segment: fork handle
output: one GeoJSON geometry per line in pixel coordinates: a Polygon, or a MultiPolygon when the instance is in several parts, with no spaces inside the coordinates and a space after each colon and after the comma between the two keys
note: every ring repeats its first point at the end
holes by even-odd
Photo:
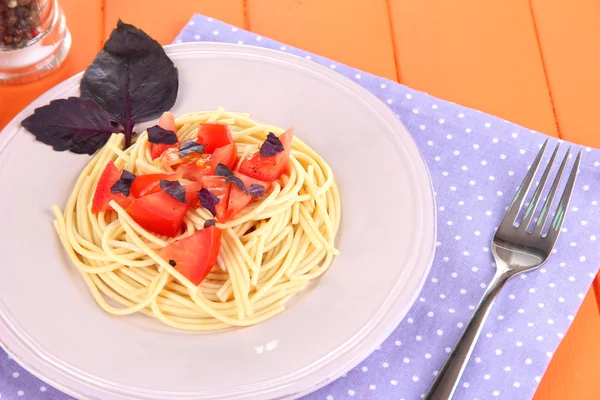
{"type": "Polygon", "coordinates": [[[444,365],[437,375],[432,386],[425,397],[425,400],[448,400],[452,398],[471,355],[481,332],[490,310],[499,292],[504,285],[506,281],[510,276],[508,273],[497,273],[494,277],[486,290],[482,299],[476,309],[472,318],[467,325],[464,331],[449,356],[444,365]]]}

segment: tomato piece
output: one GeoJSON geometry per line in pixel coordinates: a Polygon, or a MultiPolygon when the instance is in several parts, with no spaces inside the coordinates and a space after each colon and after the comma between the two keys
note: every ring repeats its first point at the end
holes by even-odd
{"type": "Polygon", "coordinates": [[[185,204],[178,201],[164,191],[152,194],[134,200],[127,210],[130,216],[141,226],[147,230],[157,234],[172,237],[176,236],[180,231],[182,226],[184,217],[189,209],[189,204],[185,204]]]}
{"type": "Polygon", "coordinates": [[[133,182],[131,186],[131,194],[136,198],[142,197],[146,195],[159,192],[163,189],[160,188],[160,180],[166,180],[173,181],[177,180],[181,178],[181,173],[172,173],[168,174],[164,174],[154,174],[138,175],[133,182]]]}
{"type": "MultiPolygon", "coordinates": [[[[214,175],[217,165],[220,163],[227,165],[229,168],[233,168],[236,162],[237,156],[237,146],[233,143],[226,146],[219,148],[212,154],[198,154],[198,158],[196,161],[182,165],[177,168],[177,171],[182,173],[183,178],[195,181],[199,181],[206,176],[214,175]]],[[[184,160],[188,157],[195,154],[191,154],[185,157],[184,160]]]]}
{"type": "Polygon", "coordinates": [[[212,175],[214,174],[214,170],[209,162],[199,160],[199,161],[194,162],[179,166],[176,171],[181,173],[183,178],[186,179],[199,182],[204,176],[212,175]]]}
{"type": "Polygon", "coordinates": [[[189,154],[182,158],[181,159],[179,155],[180,147],[166,149],[160,156],[159,163],[164,166],[168,166],[176,168],[179,164],[183,165],[195,162],[206,162],[212,156],[208,154],[197,153],[193,153],[189,154]]]}
{"type": "Polygon", "coordinates": [[[216,219],[220,222],[225,222],[227,215],[227,209],[230,187],[231,184],[225,182],[226,178],[222,176],[206,176],[202,178],[202,183],[203,187],[207,189],[212,193],[219,199],[219,203],[215,207],[216,215],[216,219]]]}
{"type": "Polygon", "coordinates": [[[213,226],[200,230],[185,238],[176,241],[170,244],[159,251],[159,256],[172,265],[174,264],[175,269],[197,286],[203,281],[210,272],[214,265],[216,265],[221,243],[221,230],[213,226]]]}
{"type": "MultiPolygon", "coordinates": [[[[165,148],[162,152],[158,157],[158,164],[164,167],[169,166],[169,167],[177,165],[181,163],[181,159],[179,156],[179,146],[173,147],[165,148]]],[[[155,158],[153,154],[153,160],[155,158]]],[[[159,146],[164,146],[162,145],[156,145],[159,146]]]]}
{"type": "MultiPolygon", "coordinates": [[[[176,128],[174,115],[170,112],[166,112],[161,115],[157,125],[166,130],[176,132],[176,128]]],[[[179,143],[167,145],[168,144],[157,144],[151,143],[151,156],[153,160],[161,156],[167,149],[174,148],[179,149],[179,143]]]]}
{"type": "Polygon", "coordinates": [[[114,200],[126,210],[133,200],[130,195],[127,197],[120,193],[115,194],[111,192],[112,186],[120,179],[122,172],[116,166],[112,160],[106,166],[99,179],[94,195],[92,206],[92,212],[95,213],[112,209],[109,205],[110,201],[114,200]]]}
{"type": "Polygon", "coordinates": [[[210,164],[214,171],[219,163],[221,163],[227,166],[231,169],[233,169],[236,163],[237,159],[237,147],[234,142],[230,144],[219,148],[214,151],[210,158],[210,164]]]}
{"type": "MultiPolygon", "coordinates": [[[[253,197],[250,193],[247,194],[233,183],[232,183],[229,196],[227,212],[226,217],[229,221],[255,199],[253,197]]],[[[265,197],[267,192],[271,188],[271,183],[258,180],[244,175],[238,172],[234,172],[235,176],[241,179],[241,180],[249,191],[250,185],[255,184],[261,185],[265,187],[265,197]]]]}
{"type": "Polygon", "coordinates": [[[212,154],[217,149],[233,143],[233,141],[228,124],[218,123],[205,123],[199,125],[198,134],[198,142],[205,145],[204,151],[208,154],[212,154]]]}
{"type": "Polygon", "coordinates": [[[202,187],[202,182],[192,182],[186,185],[185,184],[186,194],[186,200],[189,204],[191,208],[196,208],[200,207],[200,204],[197,192],[201,190],[203,186],[202,187]]]}
{"type": "Polygon", "coordinates": [[[273,182],[289,170],[289,158],[291,149],[291,145],[294,133],[294,129],[290,128],[283,133],[279,138],[285,150],[278,153],[274,156],[270,157],[261,157],[259,152],[257,152],[243,161],[239,168],[239,172],[250,177],[258,179],[267,182],[273,182]]]}
{"type": "Polygon", "coordinates": [[[153,160],[160,157],[168,150],[173,150],[175,154],[177,154],[179,150],[179,144],[169,144],[171,145],[163,144],[157,144],[151,143],[151,156],[153,160]]]}

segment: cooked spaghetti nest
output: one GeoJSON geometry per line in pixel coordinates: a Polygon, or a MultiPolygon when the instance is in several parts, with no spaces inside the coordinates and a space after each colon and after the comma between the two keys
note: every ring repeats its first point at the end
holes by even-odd
{"type": "MultiPolygon", "coordinates": [[[[203,228],[205,221],[214,217],[203,207],[188,210],[180,236],[173,238],[161,237],[143,229],[114,200],[110,204],[114,210],[94,214],[91,210],[96,185],[107,163],[112,160],[119,169],[124,169],[139,175],[169,171],[151,158],[147,132],[143,132],[132,147],[122,151],[123,134],[114,134],[82,171],[63,211],[57,206],[53,207],[56,217],[54,225],[66,252],[83,277],[94,299],[103,310],[113,315],[127,315],[139,312],[156,318],[168,326],[182,330],[207,331],[236,326],[250,326],[266,320],[282,312],[290,299],[327,270],[338,252],[333,244],[340,222],[340,199],[331,168],[316,152],[296,137],[293,138],[289,172],[273,182],[272,189],[259,201],[252,204],[230,221],[216,224],[222,231],[221,247],[217,264],[199,286],[194,285],[158,254],[159,250],[175,240],[186,237],[203,228]]],[[[285,130],[253,121],[248,114],[219,110],[185,114],[176,119],[176,132],[180,142],[197,137],[198,124],[217,121],[229,125],[241,161],[258,150],[269,132],[279,135],[285,130]]]]}

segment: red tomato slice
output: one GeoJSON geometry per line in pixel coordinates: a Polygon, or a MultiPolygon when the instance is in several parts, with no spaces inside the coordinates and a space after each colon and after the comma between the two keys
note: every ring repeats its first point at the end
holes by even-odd
{"type": "Polygon", "coordinates": [[[186,199],[190,206],[190,208],[196,208],[200,207],[200,204],[197,192],[201,190],[203,186],[202,187],[202,182],[193,182],[185,185],[186,193],[186,199]]]}
{"type": "MultiPolygon", "coordinates": [[[[166,147],[158,157],[160,161],[158,161],[161,166],[173,166],[177,165],[181,163],[181,159],[179,156],[179,146],[171,145],[171,147],[166,147]]],[[[153,145],[154,146],[168,146],[166,145],[153,145]]],[[[155,159],[154,155],[151,156],[155,159]]]]}
{"type": "Polygon", "coordinates": [[[169,174],[156,174],[138,175],[133,182],[131,186],[131,194],[136,198],[142,197],[146,195],[159,192],[163,189],[160,188],[160,180],[168,180],[173,181],[177,180],[181,178],[181,173],[171,173],[169,174]]]}
{"type": "Polygon", "coordinates": [[[163,152],[160,156],[160,164],[164,166],[170,166],[176,168],[179,164],[183,165],[195,162],[207,162],[211,155],[208,154],[194,153],[189,154],[183,158],[180,158],[179,155],[180,147],[170,148],[163,152]]]}
{"type": "Polygon", "coordinates": [[[237,156],[237,146],[233,143],[217,149],[214,153],[209,155],[207,154],[201,155],[202,157],[194,162],[179,166],[176,170],[182,173],[183,178],[195,181],[199,181],[206,176],[214,175],[217,165],[220,163],[227,165],[229,168],[233,168],[236,162],[237,156]]]}
{"type": "Polygon", "coordinates": [[[95,213],[112,209],[109,205],[110,201],[114,200],[125,209],[131,204],[132,200],[131,196],[127,197],[120,193],[114,194],[111,191],[112,186],[120,179],[122,172],[116,166],[112,160],[106,166],[98,182],[94,195],[92,206],[92,212],[95,213]]]}
{"type": "Polygon", "coordinates": [[[165,247],[159,251],[159,256],[172,265],[178,271],[195,285],[199,285],[206,277],[216,263],[220,249],[221,241],[221,230],[213,226],[198,231],[192,235],[174,242],[165,247]]]}
{"type": "Polygon", "coordinates": [[[198,131],[198,142],[205,145],[205,153],[212,154],[217,149],[233,143],[233,142],[228,124],[218,123],[206,123],[204,124],[200,124],[198,131]]]}
{"type": "Polygon", "coordinates": [[[179,144],[173,144],[169,145],[165,144],[157,144],[151,143],[151,156],[153,160],[157,158],[162,156],[167,150],[172,149],[174,150],[175,154],[177,154],[179,149],[179,144]]]}
{"type": "Polygon", "coordinates": [[[233,169],[236,163],[237,159],[237,147],[234,142],[230,144],[219,148],[214,151],[210,158],[210,164],[214,171],[219,163],[221,163],[227,166],[231,169],[233,169]]]}
{"type": "Polygon", "coordinates": [[[209,162],[199,160],[199,161],[194,162],[179,166],[176,171],[181,173],[183,178],[197,182],[201,181],[202,177],[214,174],[214,170],[209,162]]]}
{"type": "Polygon", "coordinates": [[[261,157],[258,151],[243,161],[239,168],[239,172],[253,178],[268,182],[272,182],[277,179],[289,169],[289,157],[291,149],[291,145],[294,133],[294,129],[290,128],[283,133],[279,138],[284,148],[284,151],[278,153],[274,156],[270,157],[261,157]]]}
{"type": "MultiPolygon", "coordinates": [[[[176,128],[174,115],[170,112],[166,112],[161,115],[157,125],[166,130],[176,132],[176,128]]],[[[179,148],[179,143],[169,145],[165,144],[157,144],[151,143],[151,156],[153,160],[161,156],[166,149],[173,148],[179,148]]]]}
{"type": "Polygon", "coordinates": [[[176,236],[180,232],[183,222],[184,217],[189,208],[189,204],[185,204],[178,201],[164,191],[152,194],[136,199],[129,207],[127,211],[132,218],[141,226],[147,230],[157,234],[172,237],[176,236]]]}
{"type": "Polygon", "coordinates": [[[202,183],[203,187],[207,189],[215,195],[221,201],[215,206],[216,215],[216,219],[220,222],[226,222],[227,212],[228,199],[229,195],[229,188],[231,184],[225,182],[226,178],[222,176],[206,176],[202,178],[202,183]]]}
{"type": "MultiPolygon", "coordinates": [[[[230,220],[254,200],[254,199],[250,193],[246,194],[234,184],[232,183],[229,196],[227,212],[226,216],[227,220],[230,220]]],[[[265,196],[271,186],[271,183],[258,180],[244,175],[234,171],[235,176],[241,179],[247,189],[249,190],[251,184],[257,184],[265,187],[265,196]]]]}

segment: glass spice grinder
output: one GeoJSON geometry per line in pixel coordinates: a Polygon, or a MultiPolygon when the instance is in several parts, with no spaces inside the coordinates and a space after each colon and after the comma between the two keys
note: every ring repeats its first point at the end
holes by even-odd
{"type": "Polygon", "coordinates": [[[47,74],[58,67],[66,57],[71,45],[71,37],[66,25],[64,14],[57,0],[0,0],[0,84],[15,84],[33,81],[47,74]]]}

